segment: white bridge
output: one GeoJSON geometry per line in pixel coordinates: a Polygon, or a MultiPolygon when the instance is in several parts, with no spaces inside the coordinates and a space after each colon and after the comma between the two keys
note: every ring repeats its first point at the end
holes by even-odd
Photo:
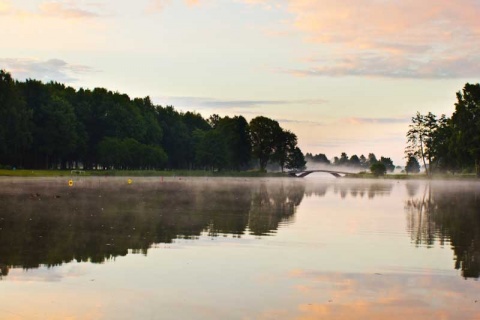
{"type": "Polygon", "coordinates": [[[288,175],[293,177],[302,178],[312,173],[319,172],[329,173],[330,174],[337,178],[340,178],[350,174],[356,174],[353,172],[346,172],[334,170],[305,170],[303,171],[290,171],[289,170],[288,175]]]}

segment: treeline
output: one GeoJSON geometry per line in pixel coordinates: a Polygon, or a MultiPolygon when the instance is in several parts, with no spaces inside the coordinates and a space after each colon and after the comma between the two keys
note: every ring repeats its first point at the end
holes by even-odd
{"type": "Polygon", "coordinates": [[[474,172],[480,177],[480,84],[472,84],[466,83],[462,91],[457,92],[456,97],[455,110],[451,117],[443,115],[438,117],[430,112],[424,116],[418,112],[412,119],[412,123],[407,133],[407,145],[405,152],[408,164],[418,159],[426,169],[426,175],[439,171],[462,172],[468,173],[474,172]]]}
{"type": "Polygon", "coordinates": [[[9,73],[0,69],[0,166],[7,167],[42,169],[60,168],[109,169],[174,169],[243,170],[260,167],[264,171],[268,163],[276,163],[279,168],[303,168],[305,163],[303,154],[297,145],[297,138],[295,134],[280,127],[277,121],[264,117],[256,117],[248,123],[243,116],[225,117],[214,115],[207,119],[194,112],[178,112],[171,106],[164,107],[153,104],[149,97],[131,99],[128,95],[97,88],[90,90],[72,88],[59,83],[44,83],[36,80],[14,81],[9,73]]]}
{"type": "Polygon", "coordinates": [[[386,171],[390,172],[394,172],[395,166],[390,158],[381,156],[379,160],[377,158],[374,153],[369,153],[367,158],[362,154],[359,158],[357,155],[353,155],[349,158],[344,151],[339,157],[334,156],[333,162],[328,159],[326,155],[321,153],[314,155],[310,153],[306,153],[305,158],[307,162],[311,162],[313,164],[318,164],[325,165],[350,167],[356,169],[369,169],[375,164],[380,163],[384,165],[386,171]]]}

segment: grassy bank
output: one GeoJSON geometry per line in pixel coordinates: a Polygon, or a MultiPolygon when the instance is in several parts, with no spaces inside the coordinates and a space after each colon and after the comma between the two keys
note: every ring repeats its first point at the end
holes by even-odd
{"type": "Polygon", "coordinates": [[[51,177],[74,176],[105,176],[120,177],[124,176],[149,177],[172,177],[176,176],[181,177],[285,177],[286,173],[268,173],[257,171],[221,171],[217,172],[198,170],[172,170],[166,171],[144,170],[88,170],[84,171],[76,170],[2,170],[0,172],[0,176],[19,177],[51,177]]]}
{"type": "MultiPolygon", "coordinates": [[[[166,171],[144,170],[88,170],[84,171],[76,170],[11,170],[0,169],[0,176],[19,177],[43,177],[98,176],[127,177],[287,177],[286,173],[275,172],[245,171],[221,171],[217,172],[198,170],[170,170],[166,171]]],[[[404,180],[473,180],[477,179],[476,174],[435,174],[430,177],[423,174],[388,174],[384,176],[377,177],[370,173],[361,173],[357,174],[348,174],[346,178],[363,179],[381,179],[404,180]]]]}
{"type": "Polygon", "coordinates": [[[474,180],[478,179],[475,174],[453,174],[443,173],[433,174],[432,176],[428,176],[424,174],[389,174],[382,176],[376,176],[370,173],[360,173],[358,174],[349,174],[348,177],[351,178],[355,178],[360,179],[364,178],[373,179],[381,179],[404,180],[474,180]]]}
{"type": "Polygon", "coordinates": [[[19,177],[52,177],[71,176],[72,174],[70,170],[12,170],[0,169],[0,176],[19,177]]]}

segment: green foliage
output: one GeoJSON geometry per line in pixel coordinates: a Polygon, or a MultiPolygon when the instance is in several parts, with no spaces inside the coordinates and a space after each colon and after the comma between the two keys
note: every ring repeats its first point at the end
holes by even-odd
{"type": "Polygon", "coordinates": [[[344,152],[342,152],[340,158],[336,157],[335,158],[334,165],[340,166],[344,166],[348,165],[349,159],[346,153],[344,152]]]}
{"type": "Polygon", "coordinates": [[[227,167],[233,170],[238,170],[247,169],[252,156],[251,151],[252,147],[249,124],[243,116],[236,116],[232,118],[228,117],[220,118],[217,114],[215,119],[210,118],[209,122],[215,122],[214,130],[218,130],[224,138],[226,146],[226,153],[227,167]]]}
{"type": "Polygon", "coordinates": [[[428,175],[431,171],[438,170],[448,170],[460,172],[474,170],[480,177],[480,120],[480,84],[471,84],[467,83],[461,92],[457,92],[457,101],[455,104],[455,111],[450,119],[443,115],[438,118],[430,112],[426,115],[417,114],[412,120],[412,124],[407,134],[407,145],[405,152],[408,160],[411,155],[417,157],[422,160],[428,175]]]}
{"type": "Polygon", "coordinates": [[[369,153],[368,156],[367,163],[366,161],[366,166],[369,167],[374,164],[378,162],[377,158],[376,158],[375,154],[371,153],[369,153]]]}
{"type": "Polygon", "coordinates": [[[387,171],[389,172],[393,172],[395,168],[395,166],[390,158],[384,157],[382,156],[380,159],[380,163],[384,164],[387,171]]]}
{"type": "Polygon", "coordinates": [[[330,160],[329,160],[325,154],[319,154],[313,155],[310,153],[306,153],[305,155],[305,159],[306,161],[310,161],[314,163],[324,164],[327,165],[331,164],[330,160]]]}
{"type": "Polygon", "coordinates": [[[407,174],[410,173],[419,173],[420,171],[420,165],[418,161],[415,156],[410,156],[406,164],[405,171],[407,174]]]}
{"type": "MultiPolygon", "coordinates": [[[[222,169],[226,166],[227,160],[226,156],[227,152],[227,148],[224,137],[222,136],[220,132],[216,130],[212,130],[202,134],[196,150],[196,160],[198,164],[213,171],[222,169]]],[[[200,130],[196,131],[197,137],[201,134],[200,130]]]]}
{"type": "Polygon", "coordinates": [[[416,116],[412,118],[412,124],[408,127],[410,128],[407,134],[407,146],[404,153],[407,155],[411,154],[422,159],[424,166],[426,169],[426,174],[429,175],[433,156],[433,151],[435,148],[435,135],[438,128],[438,123],[435,115],[430,112],[426,115],[423,115],[417,112],[416,116]]]}
{"type": "Polygon", "coordinates": [[[255,118],[250,121],[250,130],[252,145],[252,154],[259,160],[260,168],[261,170],[265,170],[268,161],[272,159],[275,151],[275,147],[280,139],[282,132],[281,128],[277,121],[261,116],[255,118]]]}
{"type": "MultiPolygon", "coordinates": [[[[290,165],[292,165],[291,159],[299,155],[292,154],[297,151],[295,151],[297,143],[297,139],[296,135],[291,132],[287,130],[286,131],[282,129],[279,133],[276,143],[275,147],[275,151],[272,157],[273,160],[277,162],[280,166],[282,173],[284,170],[284,168],[287,162],[290,160],[290,165]]],[[[304,162],[303,168],[305,164],[304,162]]]]}
{"type": "Polygon", "coordinates": [[[362,166],[361,165],[360,158],[356,155],[352,155],[354,156],[351,156],[348,162],[348,166],[357,168],[362,166]]]}
{"type": "Polygon", "coordinates": [[[292,152],[288,155],[286,162],[286,168],[290,169],[303,170],[305,169],[306,161],[304,156],[301,150],[297,147],[295,147],[292,152]]]}
{"type": "Polygon", "coordinates": [[[253,131],[243,116],[223,117],[212,115],[207,121],[197,112],[179,112],[171,106],[162,107],[153,104],[149,97],[132,99],[127,95],[101,88],[76,90],[63,84],[53,82],[45,84],[34,79],[16,83],[6,71],[0,71],[0,158],[1,166],[40,169],[64,169],[81,167],[86,170],[93,169],[138,170],[167,168],[174,169],[249,170],[252,166],[252,159],[260,161],[260,166],[263,171],[269,161],[277,163],[283,168],[290,158],[300,157],[295,134],[282,129],[276,121],[263,117],[252,119],[253,131]]]}
{"type": "Polygon", "coordinates": [[[376,176],[382,176],[386,174],[387,170],[387,169],[384,163],[380,162],[376,162],[370,166],[370,171],[376,176]]]}
{"type": "Polygon", "coordinates": [[[457,92],[457,102],[455,105],[455,111],[452,116],[452,142],[450,145],[454,152],[458,165],[462,167],[475,166],[477,175],[480,175],[480,120],[480,84],[469,84],[467,83],[461,92],[457,92]]]}
{"type": "Polygon", "coordinates": [[[0,69],[0,163],[15,165],[22,165],[25,157],[25,152],[32,140],[31,127],[31,123],[32,111],[27,109],[25,101],[10,74],[0,69]]]}

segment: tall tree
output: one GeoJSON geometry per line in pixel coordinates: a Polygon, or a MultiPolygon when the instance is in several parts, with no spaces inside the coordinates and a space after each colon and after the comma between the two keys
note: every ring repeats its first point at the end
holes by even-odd
{"type": "Polygon", "coordinates": [[[344,152],[342,152],[340,158],[335,158],[339,160],[334,163],[336,165],[348,165],[349,159],[346,153],[344,152]]]}
{"type": "Polygon", "coordinates": [[[274,153],[276,144],[280,135],[282,131],[277,121],[261,116],[251,119],[250,126],[250,130],[252,145],[252,153],[259,161],[260,169],[264,171],[268,162],[271,158],[274,153]]]}
{"type": "Polygon", "coordinates": [[[429,175],[430,171],[432,155],[431,150],[433,143],[434,135],[437,128],[437,123],[436,116],[430,112],[426,115],[423,115],[417,112],[416,116],[412,118],[412,124],[408,127],[410,128],[407,133],[407,146],[405,150],[405,155],[413,154],[422,159],[425,169],[426,174],[429,175]],[[428,165],[426,164],[428,159],[428,165]]]}
{"type": "Polygon", "coordinates": [[[304,170],[305,168],[306,163],[305,158],[301,150],[297,147],[295,147],[288,155],[286,162],[286,168],[289,169],[293,169],[304,170]]]}
{"type": "Polygon", "coordinates": [[[273,156],[273,160],[279,163],[282,173],[284,170],[285,164],[294,151],[297,146],[297,136],[290,131],[282,129],[279,133],[275,146],[275,150],[273,156]]]}
{"type": "Polygon", "coordinates": [[[196,147],[196,161],[201,165],[213,171],[216,170],[220,170],[224,168],[227,162],[227,147],[224,138],[220,132],[216,130],[205,132],[198,129],[195,133],[198,136],[200,136],[200,140],[196,147]]]}
{"type": "Polygon", "coordinates": [[[368,166],[366,167],[370,167],[373,164],[377,163],[378,161],[374,153],[369,153],[368,155],[368,159],[366,165],[368,166]]]}
{"type": "Polygon", "coordinates": [[[457,101],[455,104],[455,111],[452,116],[453,144],[452,146],[455,150],[458,165],[465,167],[470,166],[475,166],[476,175],[480,177],[480,90],[480,84],[471,84],[467,83],[461,92],[457,92],[457,101]]]}
{"type": "Polygon", "coordinates": [[[35,114],[34,120],[35,124],[34,133],[36,138],[35,143],[39,151],[44,156],[44,168],[50,168],[55,167],[59,164],[63,164],[67,157],[75,150],[77,141],[77,120],[72,105],[62,98],[54,95],[47,104],[41,106],[40,110],[35,114]]]}
{"type": "Polygon", "coordinates": [[[359,159],[360,161],[360,166],[363,168],[367,167],[367,161],[366,157],[362,154],[359,159]]]}
{"type": "Polygon", "coordinates": [[[361,166],[361,162],[358,156],[356,155],[352,155],[354,156],[351,156],[348,162],[348,165],[352,167],[357,168],[361,166]]]}
{"type": "MultiPolygon", "coordinates": [[[[252,148],[250,134],[249,124],[243,116],[234,116],[233,118],[227,117],[217,119],[214,128],[220,132],[225,139],[227,150],[226,159],[227,157],[227,166],[234,170],[246,169],[251,158],[251,152],[252,148]]],[[[213,116],[209,118],[212,119],[213,116]]]]}
{"type": "Polygon", "coordinates": [[[27,108],[24,100],[10,74],[0,69],[0,159],[0,164],[8,164],[14,166],[22,165],[23,155],[28,146],[30,145],[32,138],[30,123],[31,117],[31,113],[27,108]]]}
{"type": "Polygon", "coordinates": [[[455,160],[455,149],[456,147],[453,142],[453,136],[454,132],[451,124],[451,120],[444,115],[442,115],[437,121],[437,128],[433,134],[432,141],[430,148],[430,152],[432,160],[432,169],[436,169],[449,170],[455,169],[456,165],[455,160]]]}
{"type": "Polygon", "coordinates": [[[416,173],[420,172],[420,165],[418,162],[418,161],[415,156],[411,155],[410,155],[406,164],[405,171],[407,174],[410,173],[416,173]]]}
{"type": "Polygon", "coordinates": [[[392,160],[388,157],[383,157],[382,155],[379,162],[384,164],[387,171],[389,172],[393,172],[395,168],[395,165],[394,165],[392,160]]]}

